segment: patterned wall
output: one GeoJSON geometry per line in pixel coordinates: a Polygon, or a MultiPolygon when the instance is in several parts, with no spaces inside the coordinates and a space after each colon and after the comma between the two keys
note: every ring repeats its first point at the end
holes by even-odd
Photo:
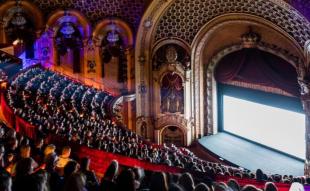
{"type": "MultiPolygon", "coordinates": [[[[228,13],[246,13],[259,16],[276,24],[290,34],[303,46],[306,41],[310,38],[310,26],[306,19],[300,16],[295,9],[288,7],[285,9],[268,0],[189,0],[175,0],[175,1],[162,17],[158,26],[157,25],[156,40],[169,37],[180,37],[190,43],[192,42],[195,36],[205,23],[218,16],[228,13]]],[[[308,1],[310,0],[303,0],[308,1]]]]}
{"type": "Polygon", "coordinates": [[[83,13],[86,17],[95,27],[96,23],[107,17],[116,17],[120,18],[125,21],[136,31],[137,31],[141,18],[142,18],[145,7],[148,3],[144,0],[29,0],[38,6],[43,12],[46,18],[54,11],[58,9],[74,9],[78,10],[83,13]]]}

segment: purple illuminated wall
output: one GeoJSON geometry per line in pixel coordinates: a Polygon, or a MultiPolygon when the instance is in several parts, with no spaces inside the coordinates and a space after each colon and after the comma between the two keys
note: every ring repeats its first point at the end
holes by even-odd
{"type": "Polygon", "coordinates": [[[294,7],[300,12],[310,21],[310,0],[290,0],[290,4],[294,7]]]}

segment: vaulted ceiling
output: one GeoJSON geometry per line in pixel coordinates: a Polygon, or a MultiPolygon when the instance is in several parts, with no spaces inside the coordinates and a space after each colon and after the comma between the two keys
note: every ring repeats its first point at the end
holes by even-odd
{"type": "Polygon", "coordinates": [[[104,18],[115,17],[120,18],[128,23],[135,31],[138,28],[140,21],[145,10],[150,1],[148,0],[29,0],[38,6],[44,13],[46,18],[54,11],[61,9],[74,9],[78,10],[83,13],[90,22],[94,25],[104,18]]]}
{"type": "MultiPolygon", "coordinates": [[[[115,17],[120,18],[128,23],[133,29],[133,30],[137,31],[139,24],[144,12],[148,5],[154,0],[27,0],[32,2],[38,6],[44,13],[46,18],[54,11],[58,9],[76,9],[82,12],[90,22],[94,25],[98,22],[104,18],[115,17]]],[[[300,12],[310,21],[310,0],[282,0],[287,2],[297,9],[300,12]]],[[[230,0],[233,2],[234,0],[230,0]]]]}

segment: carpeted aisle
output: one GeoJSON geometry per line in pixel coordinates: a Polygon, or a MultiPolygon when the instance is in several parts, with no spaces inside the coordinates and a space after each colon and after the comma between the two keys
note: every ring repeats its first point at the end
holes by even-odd
{"type": "Polygon", "coordinates": [[[286,174],[296,176],[302,176],[304,173],[304,163],[296,159],[292,158],[280,153],[273,151],[258,145],[247,141],[232,135],[225,133],[217,133],[219,134],[201,138],[198,142],[210,151],[223,158],[239,166],[243,167],[252,171],[254,171],[258,168],[262,169],[265,173],[270,174],[279,174],[283,175],[286,174]]]}

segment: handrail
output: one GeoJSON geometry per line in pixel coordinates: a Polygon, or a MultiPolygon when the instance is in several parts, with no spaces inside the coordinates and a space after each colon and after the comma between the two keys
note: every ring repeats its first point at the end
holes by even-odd
{"type": "Polygon", "coordinates": [[[6,55],[4,56],[7,57],[13,60],[12,61],[12,62],[18,64],[22,64],[22,59],[19,58],[13,55],[9,54],[8,53],[1,50],[0,51],[0,60],[2,57],[2,55],[6,55]]]}

